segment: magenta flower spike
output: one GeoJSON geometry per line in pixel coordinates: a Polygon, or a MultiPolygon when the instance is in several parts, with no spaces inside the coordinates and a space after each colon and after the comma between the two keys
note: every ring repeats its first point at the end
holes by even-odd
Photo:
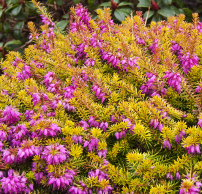
{"type": "Polygon", "coordinates": [[[171,145],[169,141],[170,140],[165,140],[163,143],[163,148],[169,147],[168,148],[170,151],[171,149],[171,145]]]}
{"type": "Polygon", "coordinates": [[[181,176],[179,172],[176,172],[176,179],[179,180],[181,179],[181,176]]]}
{"type": "Polygon", "coordinates": [[[41,158],[45,160],[48,164],[58,164],[63,162],[69,157],[68,153],[69,154],[65,148],[64,145],[60,145],[56,143],[57,144],[53,144],[49,146],[45,146],[43,153],[42,151],[42,156],[41,158]]]}

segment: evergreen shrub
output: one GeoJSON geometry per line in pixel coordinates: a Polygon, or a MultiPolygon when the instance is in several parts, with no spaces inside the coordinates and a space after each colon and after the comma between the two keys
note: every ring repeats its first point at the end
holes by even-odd
{"type": "Polygon", "coordinates": [[[60,32],[48,13],[33,0],[34,5],[42,12],[42,20],[44,24],[40,30],[35,28],[34,23],[28,23],[31,33],[30,37],[35,43],[26,48],[23,57],[17,52],[9,52],[5,61],[0,63],[4,73],[0,77],[0,182],[1,188],[0,193],[66,193],[70,194],[113,193],[126,193],[130,194],[141,193],[200,193],[202,173],[202,159],[201,155],[202,133],[202,65],[202,23],[199,22],[197,14],[193,14],[193,23],[184,22],[185,16],[171,17],[167,21],[153,22],[147,28],[140,12],[134,16],[129,16],[121,25],[115,24],[111,19],[109,9],[97,10],[99,19],[91,19],[86,9],[79,4],[75,8],[71,8],[71,15],[67,32],[60,32]]]}

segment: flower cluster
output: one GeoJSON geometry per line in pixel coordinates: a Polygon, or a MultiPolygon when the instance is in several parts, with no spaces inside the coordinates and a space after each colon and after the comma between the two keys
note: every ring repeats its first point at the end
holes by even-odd
{"type": "Polygon", "coordinates": [[[20,194],[21,193],[28,193],[32,191],[33,191],[33,184],[29,183],[26,177],[18,175],[14,170],[10,169],[8,171],[8,176],[6,177],[4,177],[0,180],[1,184],[1,190],[3,190],[3,193],[7,194],[14,193],[20,194]]]}
{"type": "Polygon", "coordinates": [[[200,146],[198,143],[197,145],[193,146],[195,145],[192,145],[186,148],[187,151],[188,149],[188,154],[192,153],[193,155],[195,152],[199,154],[201,153],[200,150],[200,146]]]}
{"type": "Polygon", "coordinates": [[[72,194],[113,193],[152,193],[155,189],[162,193],[199,193],[201,188],[202,164],[200,155],[201,151],[202,126],[201,63],[202,59],[201,44],[202,36],[201,25],[198,21],[197,14],[193,15],[194,24],[185,22],[183,15],[169,18],[167,22],[152,23],[147,27],[140,13],[126,18],[121,24],[114,24],[108,8],[97,9],[98,18],[92,19],[86,9],[80,3],[71,9],[70,19],[67,33],[61,33],[50,17],[36,1],[32,0],[33,4],[37,7],[42,14],[41,34],[37,31],[33,23],[28,24],[31,31],[31,37],[35,42],[24,50],[24,57],[16,52],[10,52],[5,61],[0,63],[3,73],[0,77],[0,193],[68,193],[72,194]]]}
{"type": "Polygon", "coordinates": [[[189,178],[191,177],[186,176],[186,180],[185,178],[182,183],[180,188],[180,192],[178,193],[182,194],[186,194],[191,193],[197,194],[200,193],[200,187],[202,187],[202,183],[199,181],[197,181],[197,175],[195,174],[194,173],[193,177],[189,178]]]}
{"type": "Polygon", "coordinates": [[[167,78],[168,82],[168,85],[172,87],[180,94],[181,90],[181,77],[179,73],[176,73],[167,71],[166,73],[165,71],[166,76],[165,74],[164,78],[167,78]]]}
{"type": "Polygon", "coordinates": [[[47,146],[45,147],[43,152],[41,153],[42,155],[42,159],[44,159],[47,163],[48,164],[56,164],[61,163],[67,159],[68,157],[68,153],[63,145],[55,144],[53,145],[47,146]]]}

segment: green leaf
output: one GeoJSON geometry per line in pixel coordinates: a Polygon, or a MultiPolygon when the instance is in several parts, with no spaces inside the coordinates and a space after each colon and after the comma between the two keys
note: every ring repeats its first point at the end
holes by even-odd
{"type": "Polygon", "coordinates": [[[157,13],[164,17],[168,17],[176,15],[175,14],[175,12],[171,9],[167,7],[165,7],[163,8],[158,10],[157,13]]]}
{"type": "Polygon", "coordinates": [[[11,4],[11,0],[8,0],[6,1],[8,6],[9,5],[11,4]]]}
{"type": "Polygon", "coordinates": [[[23,43],[19,40],[12,40],[8,42],[4,45],[4,47],[8,47],[10,45],[21,45],[23,43]]]}
{"type": "Polygon", "coordinates": [[[118,5],[119,7],[124,6],[132,6],[130,7],[134,8],[134,4],[132,3],[126,2],[122,2],[118,5]]]}
{"type": "Polygon", "coordinates": [[[11,26],[8,22],[4,22],[3,24],[3,28],[5,33],[8,34],[11,32],[11,26]]]}
{"type": "Polygon", "coordinates": [[[21,11],[16,17],[15,15],[15,19],[20,20],[21,20],[21,21],[26,19],[28,16],[29,15],[25,12],[21,11]]]}
{"type": "Polygon", "coordinates": [[[50,4],[54,4],[54,1],[56,0],[48,0],[47,3],[50,4]]]}
{"type": "Polygon", "coordinates": [[[90,9],[91,7],[92,9],[95,4],[95,0],[88,0],[88,5],[89,3],[90,9]]]}
{"type": "Polygon", "coordinates": [[[119,0],[112,0],[116,3],[119,4],[119,0]]]}
{"type": "Polygon", "coordinates": [[[155,0],[155,1],[161,9],[162,8],[166,5],[163,3],[165,1],[163,0],[155,0]]]}
{"type": "Polygon", "coordinates": [[[192,11],[191,10],[187,8],[185,8],[181,9],[185,12],[184,13],[186,16],[187,21],[190,22],[192,21],[192,11]]]}
{"type": "Polygon", "coordinates": [[[172,2],[172,0],[163,0],[163,3],[166,5],[170,5],[172,2]]]}
{"type": "Polygon", "coordinates": [[[80,3],[80,0],[73,0],[74,4],[76,4],[80,3]]]}
{"type": "Polygon", "coordinates": [[[126,15],[124,14],[126,13],[118,9],[116,11],[115,9],[114,16],[117,17],[115,18],[121,22],[124,20],[126,15]]]}
{"type": "Polygon", "coordinates": [[[0,43],[0,47],[3,47],[3,44],[5,43],[1,42],[0,43]]]}
{"type": "Polygon", "coordinates": [[[0,19],[2,15],[3,14],[3,10],[1,8],[0,11],[0,19]]]}
{"type": "Polygon", "coordinates": [[[133,9],[128,7],[126,7],[118,9],[124,12],[128,15],[132,14],[131,13],[132,10],[133,12],[133,9]]]}
{"type": "Polygon", "coordinates": [[[69,18],[69,13],[68,13],[64,15],[61,17],[67,19],[69,18]]]}
{"type": "Polygon", "coordinates": [[[148,19],[154,15],[155,11],[151,10],[150,11],[146,11],[143,16],[146,20],[146,17],[148,19]],[[147,13],[148,14],[148,18],[147,15],[147,13]],[[148,13],[148,12],[149,12],[150,13],[148,13]]]}
{"type": "Polygon", "coordinates": [[[58,30],[62,30],[61,31],[65,29],[68,23],[68,21],[67,20],[63,20],[59,22],[55,25],[60,29],[58,30]]]}
{"type": "Polygon", "coordinates": [[[161,4],[163,0],[155,0],[155,1],[159,6],[160,2],[161,4]]]}
{"type": "Polygon", "coordinates": [[[111,7],[111,3],[109,2],[105,2],[101,4],[98,6],[107,7],[111,7]]]}
{"type": "Polygon", "coordinates": [[[24,21],[22,22],[18,22],[14,27],[14,31],[13,32],[15,39],[20,39],[21,37],[22,29],[24,26],[24,21]],[[15,30],[18,29],[20,30],[15,30]]]}
{"type": "Polygon", "coordinates": [[[182,9],[179,9],[174,6],[170,6],[170,7],[175,13],[175,15],[179,15],[183,13],[182,9]]]}
{"type": "Polygon", "coordinates": [[[5,13],[9,12],[12,8],[13,9],[18,6],[17,3],[16,5],[10,6],[5,10],[5,13]]]}
{"type": "Polygon", "coordinates": [[[62,5],[63,1],[64,0],[56,0],[57,5],[60,6],[62,5]]]}
{"type": "Polygon", "coordinates": [[[139,2],[137,6],[138,7],[148,7],[146,8],[151,7],[151,1],[149,0],[139,0],[139,2]]]}
{"type": "Polygon", "coordinates": [[[152,21],[157,22],[161,20],[162,20],[162,16],[158,14],[156,14],[152,17],[152,21]]]}
{"type": "Polygon", "coordinates": [[[11,3],[14,4],[18,4],[20,0],[11,0],[11,3]]]}
{"type": "Polygon", "coordinates": [[[174,2],[181,8],[183,8],[185,6],[183,0],[176,0],[172,1],[174,2]]]}
{"type": "Polygon", "coordinates": [[[202,9],[198,9],[194,12],[198,13],[202,13],[202,9]]]}
{"type": "Polygon", "coordinates": [[[32,10],[36,10],[36,8],[32,2],[27,2],[26,1],[25,6],[32,10]]]}
{"type": "Polygon", "coordinates": [[[121,23],[125,18],[125,17],[131,14],[132,9],[128,8],[123,8],[115,10],[114,15],[118,21],[119,20],[121,23]]]}
{"type": "Polygon", "coordinates": [[[22,5],[19,5],[16,7],[11,11],[12,15],[17,16],[20,12],[22,8],[22,5]]]}

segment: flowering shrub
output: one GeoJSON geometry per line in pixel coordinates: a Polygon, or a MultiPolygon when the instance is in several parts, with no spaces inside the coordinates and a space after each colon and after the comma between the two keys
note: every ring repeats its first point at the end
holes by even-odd
{"type": "Polygon", "coordinates": [[[202,141],[202,116],[201,112],[202,104],[202,85],[201,81],[202,73],[202,29],[197,14],[193,15],[193,23],[185,23],[184,15],[168,18],[168,22],[151,23],[150,27],[146,27],[140,13],[133,17],[128,17],[120,25],[114,24],[111,19],[109,9],[97,10],[99,19],[94,20],[90,18],[86,9],[79,5],[71,9],[72,19],[66,34],[62,34],[51,19],[49,14],[33,0],[34,5],[42,12],[43,25],[40,32],[36,29],[33,23],[29,23],[29,27],[32,32],[30,38],[36,43],[27,48],[23,57],[18,52],[10,52],[1,66],[4,72],[0,79],[0,169],[0,193],[68,193],[72,194],[111,193],[193,193],[200,193],[202,173],[201,147],[202,141]]]}

